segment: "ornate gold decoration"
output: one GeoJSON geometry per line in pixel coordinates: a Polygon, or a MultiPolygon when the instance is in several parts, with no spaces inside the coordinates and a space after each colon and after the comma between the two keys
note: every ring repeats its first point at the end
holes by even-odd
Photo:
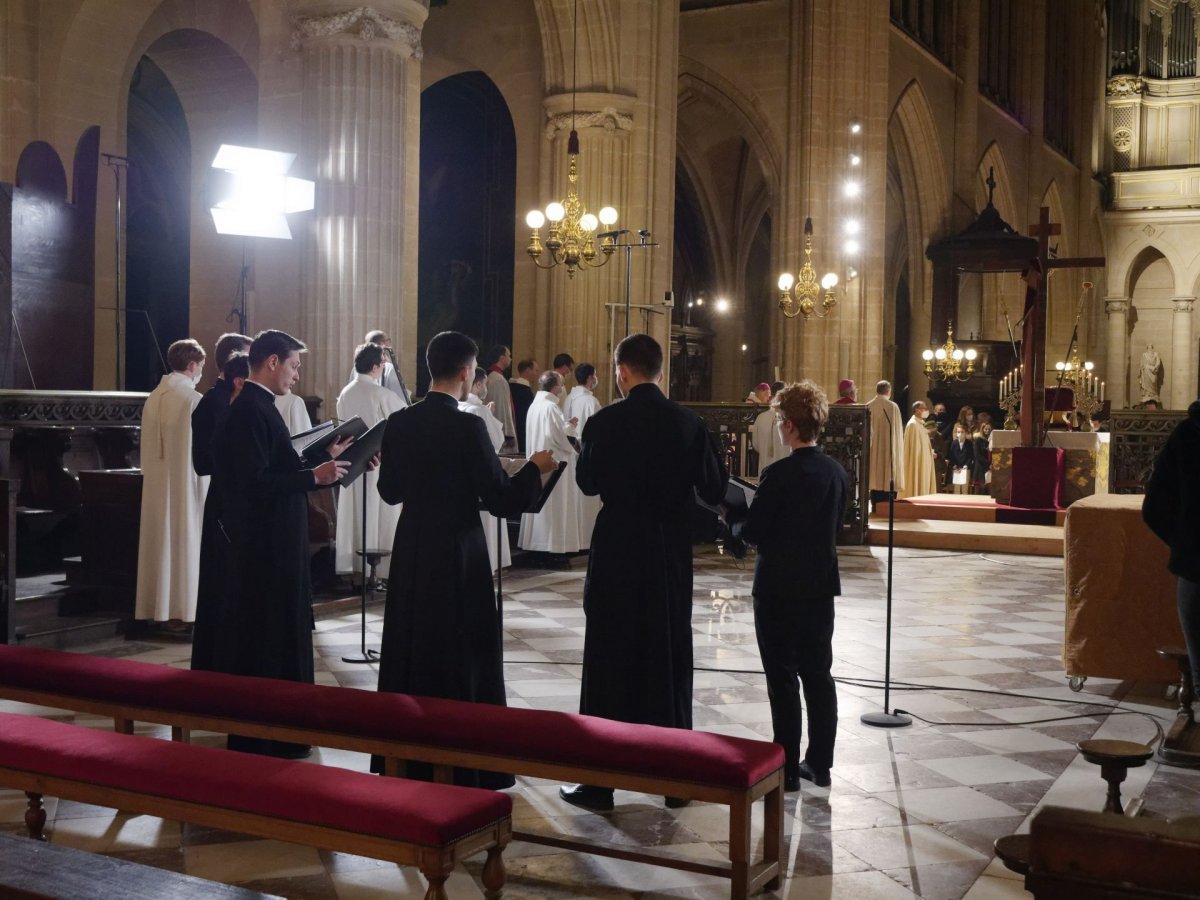
{"type": "Polygon", "coordinates": [[[952,322],[947,322],[947,341],[939,348],[927,348],[922,354],[925,364],[924,373],[932,379],[940,379],[946,381],[966,381],[974,372],[974,363],[978,353],[971,347],[964,351],[956,346],[952,338],[953,333],[952,322]]]}
{"type": "Polygon", "coordinates": [[[1142,94],[1145,86],[1141,77],[1133,75],[1119,75],[1109,79],[1106,85],[1106,95],[1111,96],[1126,96],[1142,94]]]}
{"type": "Polygon", "coordinates": [[[813,231],[812,218],[807,217],[804,226],[804,261],[798,276],[794,277],[789,273],[781,275],[778,282],[780,311],[789,319],[801,315],[807,319],[813,316],[824,317],[830,313],[838,301],[834,291],[838,282],[838,276],[830,271],[818,282],[812,262],[812,237],[813,231]],[[824,312],[817,312],[816,300],[823,289],[825,293],[821,306],[824,312]]]}

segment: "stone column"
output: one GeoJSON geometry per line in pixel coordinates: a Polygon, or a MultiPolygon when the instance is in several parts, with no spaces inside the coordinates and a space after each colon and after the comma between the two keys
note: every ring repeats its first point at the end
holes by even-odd
{"type": "Polygon", "coordinates": [[[302,125],[304,148],[297,166],[316,179],[316,205],[304,242],[300,296],[300,337],[311,346],[301,381],[304,392],[322,395],[327,416],[349,372],[353,349],[369,329],[378,328],[390,334],[409,384],[415,383],[418,178],[419,158],[420,31],[428,10],[419,0],[377,0],[376,4],[331,13],[328,0],[292,0],[293,46],[303,54],[302,125]]]}
{"type": "Polygon", "coordinates": [[[1125,408],[1128,404],[1128,333],[1127,322],[1129,306],[1129,300],[1124,298],[1107,298],[1105,302],[1105,311],[1108,319],[1107,362],[1105,375],[1101,378],[1107,382],[1107,397],[1113,409],[1125,408]]]}
{"type": "Polygon", "coordinates": [[[1169,399],[1165,405],[1173,409],[1186,409],[1195,397],[1195,376],[1192,363],[1193,357],[1193,308],[1196,298],[1184,297],[1173,298],[1174,312],[1172,320],[1172,353],[1167,367],[1171,382],[1169,399]]]}

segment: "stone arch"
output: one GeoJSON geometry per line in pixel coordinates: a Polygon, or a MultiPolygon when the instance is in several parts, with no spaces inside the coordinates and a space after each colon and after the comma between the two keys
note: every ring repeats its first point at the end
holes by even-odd
{"type": "Polygon", "coordinates": [[[1172,396],[1175,378],[1187,380],[1190,367],[1189,361],[1175,361],[1171,359],[1174,310],[1178,270],[1169,257],[1156,246],[1146,246],[1135,256],[1129,268],[1128,295],[1130,302],[1128,320],[1127,364],[1129,375],[1129,401],[1135,403],[1144,398],[1138,382],[1142,356],[1148,345],[1153,345],[1165,363],[1161,372],[1160,397],[1166,399],[1172,396]]]}
{"type": "MultiPolygon", "coordinates": [[[[932,267],[924,252],[930,241],[944,234],[948,223],[950,196],[947,186],[949,179],[939,140],[939,132],[926,95],[918,80],[914,79],[903,90],[890,115],[888,125],[889,178],[893,210],[903,215],[902,232],[906,250],[902,256],[889,252],[886,258],[889,265],[885,283],[897,292],[902,281],[906,284],[910,307],[910,346],[895,345],[892,370],[884,374],[895,379],[898,373],[907,370],[915,395],[922,395],[926,389],[920,357],[924,336],[931,332],[929,303],[932,289],[932,267]]],[[[905,330],[897,327],[895,302],[885,302],[884,333],[895,336],[905,330]]],[[[889,222],[886,228],[887,233],[897,233],[889,222]]]]}
{"type": "Polygon", "coordinates": [[[998,143],[994,140],[985,150],[981,157],[977,170],[976,189],[976,213],[981,212],[987,202],[989,191],[987,183],[989,172],[993,172],[996,184],[993,200],[993,204],[1004,221],[1020,232],[1021,226],[1019,220],[1021,213],[1014,199],[1010,175],[998,143]]]}
{"type": "Polygon", "coordinates": [[[572,55],[574,3],[570,0],[536,0],[535,4],[542,46],[545,85],[548,94],[570,91],[574,74],[579,92],[614,93],[619,83],[619,66],[620,56],[617,30],[611,0],[592,0],[577,7],[579,17],[577,56],[572,55]]]}

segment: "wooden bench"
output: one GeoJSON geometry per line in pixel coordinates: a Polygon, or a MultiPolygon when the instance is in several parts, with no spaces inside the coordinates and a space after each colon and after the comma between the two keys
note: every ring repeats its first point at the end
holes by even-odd
{"type": "Polygon", "coordinates": [[[1046,806],[1033,817],[1028,844],[1029,859],[1024,887],[1038,900],[1181,900],[1200,897],[1200,820],[1192,819],[1173,822],[1046,806]]]}
{"type": "Polygon", "coordinates": [[[363,773],[104,731],[27,716],[0,713],[0,785],[25,791],[30,801],[24,818],[30,837],[42,841],[46,815],[41,803],[43,794],[210,827],[417,866],[429,882],[425,900],[445,900],[445,880],[457,863],[481,850],[488,851],[483,873],[486,898],[500,898],[505,876],[501,852],[511,838],[511,797],[497,792],[396,779],[381,779],[363,773]]]}
{"type": "Polygon", "coordinates": [[[778,887],[783,855],[783,751],[777,744],[695,731],[630,724],[570,713],[505,707],[186,670],[159,665],[32,648],[0,647],[0,698],[114,717],[118,731],[131,732],[133,721],[169,725],[176,740],[187,740],[189,730],[202,730],[316,745],[381,755],[389,774],[400,774],[404,760],[433,764],[435,781],[452,782],[454,767],[475,768],[717,803],[729,806],[729,864],[679,859],[540,832],[516,831],[514,837],[524,841],[729,878],[732,898],[742,898],[759,889],[778,887]],[[753,804],[764,801],[763,859],[751,862],[753,804]]]}

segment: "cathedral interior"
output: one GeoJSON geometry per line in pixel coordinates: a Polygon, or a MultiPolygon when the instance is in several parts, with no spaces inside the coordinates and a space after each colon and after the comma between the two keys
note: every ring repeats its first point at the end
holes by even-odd
{"type": "MultiPolygon", "coordinates": [[[[430,389],[423,348],[437,332],[460,330],[479,344],[547,365],[560,351],[596,366],[600,402],[619,400],[610,362],[621,336],[644,331],[667,349],[663,390],[703,416],[734,475],[759,474],[746,396],[757,384],[812,379],[834,400],[847,379],[859,395],[831,416],[826,450],[851,470],[854,498],[839,553],[844,583],[833,650],[841,710],[834,783],[784,795],[780,871],[761,896],[841,898],[1200,897],[1194,867],[1157,885],[1129,883],[1148,828],[1195,854],[1196,830],[1170,821],[1200,815],[1200,745],[1131,762],[1119,794],[1138,800],[1127,831],[1060,834],[1060,846],[1092,846],[1090,880],[1036,880],[1025,843],[1012,866],[1005,857],[1047,806],[1098,812],[1116,784],[1082,743],[1143,744],[1191,724],[1189,677],[1175,673],[1181,639],[1165,555],[1136,515],[1154,457],[1200,392],[1200,74],[1197,0],[373,0],[12,0],[0,6],[0,470],[5,554],[0,643],[63,648],[187,669],[189,646],[153,635],[29,630],[37,603],[74,616],[87,605],[72,581],[128,604],[138,536],[137,423],[172,342],[279,328],[308,344],[298,385],[314,423],[330,417],[364,333],[385,330],[414,396],[430,389]],[[991,444],[990,503],[1027,512],[929,512],[938,503],[890,504],[895,527],[869,510],[867,401],[884,379],[906,420],[916,400],[986,411],[1010,440],[991,444]],[[224,145],[277,151],[279,184],[309,184],[310,200],[280,209],[263,173],[213,165],[224,145]],[[1022,449],[1058,447],[1062,493],[1042,505],[1018,503],[1022,449]],[[880,706],[884,647],[909,728],[873,729],[859,718],[880,706]],[[246,190],[253,227],[224,230],[230,185],[246,190]],[[1114,608],[1089,618],[1066,601],[1105,590],[1114,608]]],[[[143,876],[102,868],[104,859],[205,880],[157,896],[426,897],[418,867],[261,836],[63,798],[45,792],[50,844],[87,852],[82,868],[119,897],[143,876]]],[[[714,867],[745,851],[719,802],[665,810],[661,798],[618,789],[618,813],[601,817],[562,806],[555,775],[518,777],[512,827],[580,842],[665,851],[682,869],[515,840],[505,853],[508,897],[728,897],[714,867]]],[[[752,570],[698,536],[693,601],[696,730],[769,742],[772,717],[753,632],[752,570]]],[[[555,572],[515,564],[503,573],[504,655],[509,707],[575,712],[584,636],[584,556],[555,572]]],[[[320,607],[314,636],[317,685],[373,689],[375,669],[340,661],[361,640],[357,605],[320,607]]],[[[0,710],[107,730],[113,718],[84,706],[67,711],[0,687],[0,710]]],[[[489,897],[490,864],[477,855],[455,865],[442,897],[489,897]]],[[[0,838],[26,834],[28,786],[0,779],[0,838]]],[[[332,499],[309,504],[314,567],[334,540],[332,499]]],[[[366,753],[325,746],[309,762],[366,772],[366,753]]],[[[749,854],[770,851],[773,815],[755,804],[749,854]]],[[[136,734],[171,738],[172,723],[137,721],[136,734]]],[[[222,746],[217,729],[195,726],[193,744],[222,746]]],[[[365,628],[377,643],[383,615],[373,604],[365,628]]],[[[0,894],[15,870],[0,859],[0,894]]]]}

